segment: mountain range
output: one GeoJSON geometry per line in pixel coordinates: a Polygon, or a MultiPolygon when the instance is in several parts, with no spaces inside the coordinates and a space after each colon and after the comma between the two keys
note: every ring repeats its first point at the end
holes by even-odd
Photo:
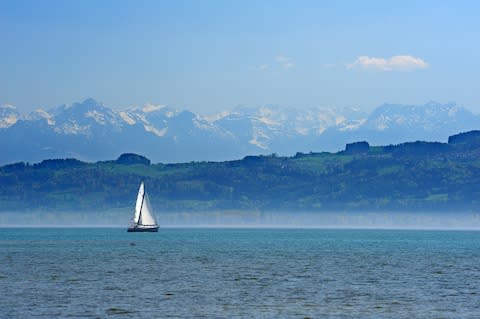
{"type": "Polygon", "coordinates": [[[143,154],[155,162],[221,161],[239,158],[249,155],[268,154],[291,155],[300,152],[338,151],[347,143],[368,139],[371,145],[396,144],[411,140],[443,141],[445,137],[458,132],[472,130],[480,128],[480,117],[453,103],[443,104],[432,102],[422,105],[383,104],[368,114],[356,108],[316,108],[300,109],[270,105],[259,107],[239,107],[210,116],[203,116],[187,110],[180,110],[164,105],[150,105],[122,110],[108,107],[90,98],[82,102],[57,107],[47,110],[39,109],[24,116],[12,105],[0,105],[0,164],[22,161],[37,162],[47,158],[76,158],[87,161],[93,161],[112,158],[127,152],[143,154]]]}

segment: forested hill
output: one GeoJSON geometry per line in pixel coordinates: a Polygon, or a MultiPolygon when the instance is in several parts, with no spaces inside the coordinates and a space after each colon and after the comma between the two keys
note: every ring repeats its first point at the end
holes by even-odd
{"type": "Polygon", "coordinates": [[[480,131],[473,131],[449,137],[449,143],[427,142],[415,142],[396,145],[371,147],[367,142],[349,143],[344,151],[336,153],[297,153],[294,157],[262,156],[247,156],[241,160],[221,162],[196,162],[176,164],[151,164],[147,158],[133,154],[124,154],[116,160],[91,163],[87,163],[74,159],[61,159],[45,160],[37,164],[17,163],[0,167],[0,210],[4,212],[11,211],[96,211],[108,209],[133,207],[139,182],[144,179],[152,203],[157,210],[173,211],[239,210],[338,211],[480,211],[480,131]]]}

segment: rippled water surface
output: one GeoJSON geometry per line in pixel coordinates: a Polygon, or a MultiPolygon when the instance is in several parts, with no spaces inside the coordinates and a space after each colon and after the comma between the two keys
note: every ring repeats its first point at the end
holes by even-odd
{"type": "Polygon", "coordinates": [[[32,229],[0,228],[0,318],[280,318],[480,318],[480,232],[353,230],[221,229],[162,229],[157,233],[128,233],[123,229],[32,229]]]}

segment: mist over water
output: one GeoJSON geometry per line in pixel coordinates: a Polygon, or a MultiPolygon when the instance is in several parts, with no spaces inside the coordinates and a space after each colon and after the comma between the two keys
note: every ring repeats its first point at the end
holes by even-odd
{"type": "MultiPolygon", "coordinates": [[[[480,230],[480,212],[453,212],[449,213],[441,212],[285,212],[273,211],[269,212],[249,211],[211,211],[207,212],[155,212],[160,227],[244,227],[249,228],[253,227],[278,228],[362,228],[395,229],[457,229],[480,230]]],[[[130,223],[132,211],[126,209],[124,210],[93,212],[26,212],[0,213],[0,226],[70,226],[93,227],[125,227],[130,223]]]]}

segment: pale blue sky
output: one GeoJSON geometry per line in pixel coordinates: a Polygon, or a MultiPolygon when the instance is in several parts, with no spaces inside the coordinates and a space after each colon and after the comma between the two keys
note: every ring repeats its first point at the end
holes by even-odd
{"type": "Polygon", "coordinates": [[[356,106],[369,110],[385,102],[412,104],[422,104],[431,100],[442,102],[454,101],[480,113],[480,41],[480,2],[474,1],[163,1],[43,1],[0,0],[0,104],[12,104],[25,112],[40,107],[47,108],[93,97],[109,106],[122,108],[149,103],[168,104],[206,114],[244,104],[255,106],[270,104],[299,107],[320,106],[356,106]]]}

